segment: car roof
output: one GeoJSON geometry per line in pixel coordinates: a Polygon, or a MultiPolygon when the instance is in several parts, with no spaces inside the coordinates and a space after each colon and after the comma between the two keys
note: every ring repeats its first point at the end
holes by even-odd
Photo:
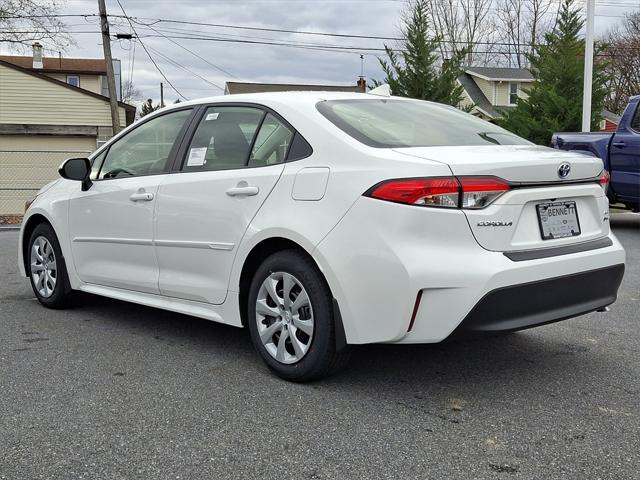
{"type": "Polygon", "coordinates": [[[387,98],[409,101],[417,101],[414,99],[399,97],[387,97],[365,93],[322,91],[286,91],[282,92],[268,92],[224,95],[200,98],[178,103],[162,108],[157,112],[165,112],[171,109],[213,103],[254,103],[269,106],[293,104],[300,105],[315,105],[317,102],[325,100],[371,100],[387,98]]]}
{"type": "Polygon", "coordinates": [[[301,100],[312,101],[338,99],[360,99],[370,97],[368,94],[347,92],[315,91],[285,91],[281,92],[266,92],[225,95],[195,99],[184,103],[185,105],[192,104],[198,104],[218,102],[248,102],[275,101],[301,100]]]}

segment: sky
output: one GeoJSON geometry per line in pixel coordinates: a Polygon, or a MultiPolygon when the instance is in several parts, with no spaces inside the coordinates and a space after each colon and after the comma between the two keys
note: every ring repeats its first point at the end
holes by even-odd
{"type": "MultiPolygon", "coordinates": [[[[165,82],[165,103],[171,103],[182,96],[190,99],[222,94],[225,81],[238,81],[321,84],[354,84],[361,72],[360,52],[364,54],[363,73],[368,80],[383,78],[377,57],[383,52],[358,49],[365,48],[383,48],[385,43],[395,45],[393,40],[346,38],[168,23],[161,22],[149,26],[133,23],[134,28],[158,66],[178,92],[172,89],[154,66],[139,41],[120,40],[112,42],[112,56],[122,61],[123,80],[131,79],[143,98],[159,99],[159,83],[165,82]],[[170,37],[205,36],[228,40],[273,42],[286,45],[270,45],[176,38],[168,39],[158,34],[153,28],[170,37]],[[293,47],[291,43],[358,47],[353,51],[330,51],[293,47]]],[[[127,14],[148,25],[156,19],[164,19],[277,29],[392,37],[400,36],[401,15],[406,6],[403,0],[120,0],[127,14]]],[[[65,19],[77,43],[63,52],[63,56],[95,58],[102,57],[102,46],[97,17],[71,17],[65,19]]],[[[640,7],[640,0],[596,0],[595,34],[602,34],[622,19],[622,15],[640,7]]],[[[97,0],[66,0],[60,10],[61,14],[98,14],[97,0]]],[[[126,19],[115,19],[111,26],[111,33],[133,33],[126,19]]],[[[106,0],[108,14],[123,14],[116,0],[106,0]]],[[[55,53],[46,51],[48,57],[55,53]]]]}

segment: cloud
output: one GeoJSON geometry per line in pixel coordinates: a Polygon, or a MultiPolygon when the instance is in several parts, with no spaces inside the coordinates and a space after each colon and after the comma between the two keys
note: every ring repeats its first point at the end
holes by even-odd
{"type": "MultiPolygon", "coordinates": [[[[361,71],[359,52],[324,51],[292,46],[301,43],[311,44],[351,46],[358,48],[383,48],[383,40],[304,35],[166,23],[151,25],[166,35],[179,37],[208,36],[229,40],[248,41],[270,41],[290,45],[281,46],[186,39],[172,39],[233,75],[225,74],[145,26],[133,24],[146,45],[152,49],[151,54],[167,77],[183,95],[189,98],[217,95],[223,92],[175,64],[181,65],[221,87],[229,80],[294,83],[354,84],[361,71]]],[[[121,0],[128,14],[142,20],[158,18],[303,31],[314,31],[396,37],[400,34],[401,14],[406,2],[399,0],[241,0],[231,1],[183,0],[121,0]]],[[[128,79],[130,63],[134,59],[133,82],[145,98],[159,99],[159,84],[164,81],[139,44],[134,49],[130,40],[112,41],[113,56],[122,60],[123,80],[128,79]]],[[[82,57],[102,57],[102,48],[97,17],[81,18],[73,17],[66,20],[73,31],[95,30],[96,34],[77,34],[78,46],[68,51],[67,55],[82,57]]],[[[95,0],[68,0],[61,12],[67,14],[96,14],[98,9],[95,0]]],[[[364,75],[369,78],[383,78],[375,53],[364,51],[364,75]]],[[[596,30],[603,34],[619,17],[596,17],[596,30]]],[[[125,19],[113,19],[112,33],[132,31],[125,19]]],[[[108,14],[117,15],[123,13],[115,0],[107,0],[108,14]]],[[[168,104],[180,97],[165,83],[165,97],[168,104]]],[[[615,9],[616,15],[621,15],[626,9],[615,9]]]]}
{"type": "MultiPolygon", "coordinates": [[[[147,27],[134,24],[135,29],[164,73],[182,94],[189,98],[216,95],[223,92],[161,57],[158,52],[224,88],[225,81],[238,80],[264,82],[342,84],[355,84],[360,72],[359,52],[326,51],[293,47],[300,43],[320,45],[346,45],[361,48],[382,48],[385,44],[382,40],[352,39],[270,32],[241,30],[192,25],[161,23],[152,26],[166,35],[179,37],[205,35],[229,40],[250,41],[266,41],[284,43],[291,46],[279,46],[183,39],[172,39],[235,76],[226,75],[168,40],[147,27]]],[[[175,1],[121,0],[128,15],[136,17],[176,19],[190,21],[281,29],[397,36],[399,31],[398,21],[403,2],[389,0],[375,1],[315,1],[241,0],[232,2],[187,0],[175,1]]],[[[135,48],[135,58],[133,82],[145,98],[159,99],[159,83],[163,80],[138,42],[135,48]]],[[[73,56],[98,57],[102,55],[101,39],[98,30],[98,21],[94,16],[87,27],[74,25],[75,30],[96,28],[96,35],[79,35],[79,46],[68,53],[73,56]]],[[[128,79],[128,69],[133,51],[131,43],[125,40],[112,43],[113,56],[122,60],[123,79],[128,79]]],[[[95,13],[97,7],[93,0],[71,0],[62,12],[72,14],[95,13]]],[[[366,54],[365,59],[365,75],[378,78],[382,75],[375,56],[366,54]]],[[[112,33],[132,31],[127,22],[122,19],[112,22],[112,33]]],[[[108,14],[122,14],[116,2],[107,0],[108,14]]],[[[179,96],[164,82],[167,101],[174,101],[179,96]]],[[[77,25],[85,22],[74,18],[68,22],[77,25]]]]}

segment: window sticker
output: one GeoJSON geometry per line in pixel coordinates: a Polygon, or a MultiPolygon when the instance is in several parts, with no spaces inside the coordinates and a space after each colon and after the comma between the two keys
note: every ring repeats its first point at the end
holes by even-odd
{"type": "Polygon", "coordinates": [[[218,116],[219,116],[219,112],[213,112],[215,113],[210,113],[206,115],[205,121],[217,120],[218,116]]]}
{"type": "Polygon", "coordinates": [[[200,166],[204,165],[206,162],[205,158],[207,151],[207,147],[200,148],[192,148],[189,153],[189,156],[187,160],[187,167],[200,166]]]}

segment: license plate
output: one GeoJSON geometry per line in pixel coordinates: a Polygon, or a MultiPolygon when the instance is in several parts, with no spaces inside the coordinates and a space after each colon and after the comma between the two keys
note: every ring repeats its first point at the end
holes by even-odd
{"type": "Polygon", "coordinates": [[[557,202],[544,203],[536,205],[540,229],[543,240],[547,240],[577,236],[581,233],[575,201],[563,201],[557,202]]]}

